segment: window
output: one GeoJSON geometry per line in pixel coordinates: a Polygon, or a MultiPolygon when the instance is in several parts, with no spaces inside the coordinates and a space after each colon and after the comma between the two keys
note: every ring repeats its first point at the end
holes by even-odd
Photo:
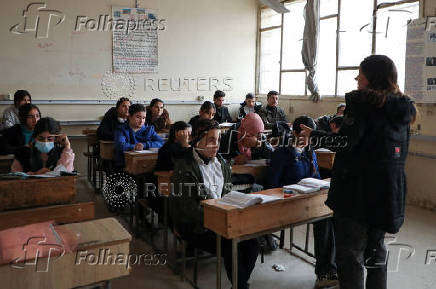
{"type": "MultiPolygon", "coordinates": [[[[419,18],[419,0],[320,0],[320,30],[318,42],[318,54],[316,78],[321,96],[342,96],[347,92],[357,88],[355,79],[357,75],[360,62],[371,53],[384,54],[390,57],[396,64],[398,71],[398,81],[400,89],[404,89],[405,69],[405,47],[408,20],[419,18]],[[378,3],[374,10],[374,2],[378,3]],[[375,17],[372,16],[375,9],[375,17]]],[[[305,83],[306,72],[302,60],[301,52],[304,27],[304,9],[306,4],[306,0],[290,0],[285,5],[291,12],[281,15],[268,8],[261,8],[259,63],[259,74],[256,92],[264,94],[271,90],[279,90],[280,94],[293,95],[305,95],[309,93],[305,83]]]]}

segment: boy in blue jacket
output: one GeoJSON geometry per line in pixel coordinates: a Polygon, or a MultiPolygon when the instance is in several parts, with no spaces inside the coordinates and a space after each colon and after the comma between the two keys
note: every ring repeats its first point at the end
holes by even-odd
{"type": "Polygon", "coordinates": [[[115,154],[114,156],[115,168],[124,168],[124,152],[134,150],[146,150],[150,148],[159,148],[165,143],[156,133],[153,125],[145,125],[146,115],[146,108],[141,104],[132,104],[129,108],[128,122],[118,125],[115,131],[114,140],[115,154]]]}
{"type": "MultiPolygon", "coordinates": [[[[309,116],[301,116],[296,118],[293,124],[293,134],[297,141],[295,148],[291,143],[284,140],[272,155],[269,172],[270,187],[274,188],[297,183],[304,178],[320,178],[320,176],[315,152],[309,146],[309,137],[302,138],[300,134],[301,132],[300,123],[312,128],[315,128],[315,122],[309,116]]],[[[315,254],[316,260],[315,273],[317,277],[315,288],[325,288],[337,285],[337,277],[335,257],[336,255],[334,236],[333,225],[330,219],[326,219],[314,223],[314,232],[315,254]]]]}

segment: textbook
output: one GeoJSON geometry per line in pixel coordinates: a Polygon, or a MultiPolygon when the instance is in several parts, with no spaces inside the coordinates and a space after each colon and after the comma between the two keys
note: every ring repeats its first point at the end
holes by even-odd
{"type": "Polygon", "coordinates": [[[222,198],[218,200],[218,203],[226,205],[230,205],[239,208],[244,208],[258,204],[268,203],[277,200],[282,199],[281,197],[259,194],[246,194],[236,191],[232,191],[227,194],[222,198]]]}
{"type": "Polygon", "coordinates": [[[330,182],[328,181],[312,178],[305,178],[301,180],[296,184],[283,186],[284,192],[295,192],[305,194],[314,192],[318,191],[322,189],[328,189],[330,186],[330,182]]]}

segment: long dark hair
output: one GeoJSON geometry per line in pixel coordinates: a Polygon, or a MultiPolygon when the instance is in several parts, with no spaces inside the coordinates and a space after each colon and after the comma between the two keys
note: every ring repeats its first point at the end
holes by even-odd
{"type": "Polygon", "coordinates": [[[14,104],[17,108],[18,103],[21,101],[27,96],[29,97],[31,103],[31,97],[30,93],[26,90],[17,90],[14,95],[14,104]]]}
{"type": "Polygon", "coordinates": [[[183,121],[178,121],[171,125],[169,133],[168,140],[169,143],[173,143],[175,142],[176,134],[177,131],[183,130],[191,127],[191,125],[183,121]]]}
{"type": "Polygon", "coordinates": [[[384,55],[372,55],[365,58],[360,64],[360,69],[361,71],[368,81],[368,86],[365,90],[370,102],[378,107],[382,107],[384,104],[388,95],[393,94],[402,94],[398,85],[398,76],[397,69],[393,61],[388,57],[384,55]]]}
{"type": "Polygon", "coordinates": [[[26,120],[28,115],[31,110],[36,109],[41,118],[41,113],[38,107],[30,102],[19,107],[19,112],[18,116],[21,124],[24,125],[26,124],[26,120]]]}

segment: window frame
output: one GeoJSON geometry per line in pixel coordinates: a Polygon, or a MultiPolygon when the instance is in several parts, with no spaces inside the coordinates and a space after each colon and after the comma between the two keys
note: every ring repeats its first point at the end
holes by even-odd
{"type": "MultiPolygon", "coordinates": [[[[263,95],[259,93],[260,81],[260,61],[261,53],[260,49],[261,45],[261,34],[262,32],[274,29],[280,29],[280,33],[281,37],[280,41],[279,84],[278,91],[281,96],[282,94],[282,73],[304,72],[307,77],[307,69],[282,69],[283,51],[283,33],[284,15],[282,12],[280,25],[261,28],[261,9],[271,9],[265,6],[260,6],[258,10],[256,42],[256,68],[255,91],[257,95],[263,95]]],[[[345,95],[338,95],[338,77],[339,71],[352,70],[356,70],[356,76],[360,66],[339,66],[340,38],[341,0],[337,0],[337,13],[327,15],[320,17],[320,21],[333,18],[336,18],[336,57],[335,61],[336,65],[335,74],[335,95],[322,95],[323,97],[327,97],[330,99],[343,99],[345,95]]],[[[402,4],[419,2],[419,17],[422,17],[423,13],[423,0],[397,0],[396,2],[388,3],[382,3],[378,4],[379,0],[373,0],[372,29],[371,50],[371,54],[375,54],[377,45],[376,35],[377,23],[377,13],[379,9],[384,9],[402,4]]],[[[308,92],[307,85],[305,85],[305,95],[283,95],[295,98],[302,97],[307,100],[308,92]]],[[[286,0],[280,2],[284,4],[296,2],[303,2],[308,0],[286,0]]]]}

